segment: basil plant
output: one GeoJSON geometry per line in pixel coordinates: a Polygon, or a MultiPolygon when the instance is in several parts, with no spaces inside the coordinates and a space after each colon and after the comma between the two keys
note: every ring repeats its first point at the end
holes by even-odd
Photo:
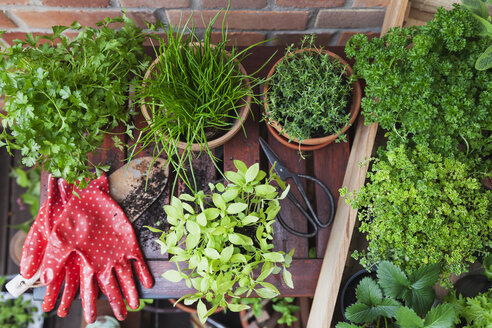
{"type": "Polygon", "coordinates": [[[262,298],[272,298],[279,295],[278,288],[264,280],[272,274],[282,273],[286,285],[293,289],[291,273],[287,270],[292,260],[294,249],[287,254],[281,251],[273,251],[273,224],[280,209],[279,201],[287,196],[289,188],[271,169],[269,176],[259,168],[257,163],[248,168],[242,161],[234,161],[237,172],[229,171],[224,173],[229,182],[226,187],[221,183],[209,184],[210,192],[199,191],[193,195],[181,194],[179,198],[173,197],[170,205],[164,206],[169,226],[168,232],[153,228],[150,230],[163,233],[157,241],[161,246],[161,253],[167,252],[172,256],[170,261],[176,262],[177,270],[168,270],[162,276],[171,282],[178,282],[184,279],[188,287],[196,289],[196,293],[186,295],[180,299],[186,306],[198,302],[197,307],[199,317],[202,322],[219,307],[237,312],[249,308],[248,304],[234,304],[233,299],[243,296],[248,297],[254,292],[262,298]],[[280,197],[274,184],[275,181],[283,191],[280,197]],[[203,299],[208,302],[209,308],[204,304],[203,299]]]}

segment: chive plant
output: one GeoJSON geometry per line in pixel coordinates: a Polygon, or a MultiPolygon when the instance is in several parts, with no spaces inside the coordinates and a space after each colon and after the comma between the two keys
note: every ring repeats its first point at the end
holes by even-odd
{"type": "Polygon", "coordinates": [[[167,154],[167,162],[176,172],[176,177],[180,177],[192,189],[186,166],[189,162],[191,179],[195,182],[191,161],[193,157],[192,144],[200,144],[199,155],[205,152],[217,167],[217,160],[206,143],[210,133],[224,133],[231,128],[235,121],[239,119],[239,112],[244,103],[243,99],[252,94],[251,83],[254,86],[262,82],[242,72],[239,65],[246,56],[247,51],[259,43],[239,51],[235,45],[226,51],[227,37],[227,29],[225,25],[225,14],[222,22],[220,42],[213,44],[211,40],[212,28],[222,11],[218,12],[205,29],[203,41],[199,42],[195,26],[190,23],[192,16],[188,19],[181,30],[171,24],[164,27],[165,37],[156,37],[159,47],[153,46],[158,59],[150,69],[150,74],[138,80],[135,89],[135,103],[146,106],[150,117],[149,124],[143,128],[131,153],[130,158],[136,155],[138,149],[154,147],[153,154],[155,158],[164,153],[167,154]],[[186,147],[178,152],[178,141],[186,142],[186,147]]]}

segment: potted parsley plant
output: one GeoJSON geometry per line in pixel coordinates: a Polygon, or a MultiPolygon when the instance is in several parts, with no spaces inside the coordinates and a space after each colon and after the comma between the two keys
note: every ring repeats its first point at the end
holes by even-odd
{"type": "Polygon", "coordinates": [[[0,59],[0,91],[5,97],[5,115],[2,115],[3,130],[0,135],[1,145],[6,145],[8,150],[20,149],[22,157],[22,163],[30,167],[38,163],[45,170],[57,177],[62,177],[70,183],[79,183],[82,187],[106,169],[101,163],[88,163],[87,154],[99,151],[105,134],[109,133],[120,124],[127,125],[127,134],[131,132],[128,123],[130,112],[126,106],[129,88],[129,81],[132,74],[137,74],[144,69],[143,61],[143,43],[145,36],[130,18],[123,13],[123,17],[107,18],[98,24],[98,28],[84,28],[76,22],[69,26],[53,26],[53,34],[42,36],[27,35],[25,41],[15,40],[13,46],[2,49],[0,59]],[[63,34],[68,28],[79,33],[71,39],[63,34]]]}

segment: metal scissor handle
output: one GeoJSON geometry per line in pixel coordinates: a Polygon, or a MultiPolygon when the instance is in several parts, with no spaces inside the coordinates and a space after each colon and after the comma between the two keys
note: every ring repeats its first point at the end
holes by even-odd
{"type": "Polygon", "coordinates": [[[307,206],[310,213],[307,212],[291,192],[287,196],[298,209],[311,225],[313,227],[313,231],[305,233],[305,232],[298,231],[287,225],[279,213],[277,218],[282,227],[288,231],[288,232],[300,237],[308,238],[313,237],[317,234],[319,228],[326,228],[332,223],[334,216],[335,208],[334,199],[331,193],[325,184],[320,180],[308,175],[300,174],[291,176],[301,195],[303,200],[307,206]],[[300,178],[304,178],[316,182],[322,189],[328,197],[330,204],[330,212],[327,221],[323,223],[318,217],[309,200],[299,179],[300,178]]]}

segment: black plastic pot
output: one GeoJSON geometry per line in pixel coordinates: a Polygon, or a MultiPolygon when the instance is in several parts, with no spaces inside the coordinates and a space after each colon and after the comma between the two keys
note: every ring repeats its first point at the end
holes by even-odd
{"type": "Polygon", "coordinates": [[[348,279],[342,290],[340,298],[340,310],[343,317],[346,322],[349,322],[345,316],[345,309],[349,306],[357,302],[356,295],[356,289],[359,283],[363,278],[368,277],[375,279],[377,278],[375,270],[372,273],[364,269],[357,272],[348,279]]]}
{"type": "Polygon", "coordinates": [[[462,295],[464,297],[474,297],[481,293],[487,292],[492,286],[492,281],[488,280],[486,276],[482,274],[471,274],[463,277],[458,280],[454,285],[456,292],[456,296],[462,295]]]}

